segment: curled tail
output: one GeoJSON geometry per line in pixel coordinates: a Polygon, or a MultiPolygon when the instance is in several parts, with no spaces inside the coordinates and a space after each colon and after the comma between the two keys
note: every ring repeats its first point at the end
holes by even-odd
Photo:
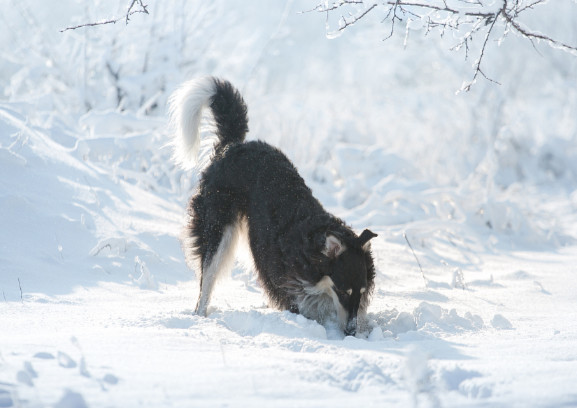
{"type": "Polygon", "coordinates": [[[217,152],[232,143],[239,143],[243,141],[248,130],[247,107],[241,95],[230,82],[213,77],[203,77],[186,82],[172,94],[169,100],[169,109],[171,122],[175,132],[174,140],[175,152],[175,159],[184,166],[190,167],[196,163],[200,146],[200,126],[203,109],[209,106],[216,125],[215,132],[218,140],[214,147],[217,152]]]}

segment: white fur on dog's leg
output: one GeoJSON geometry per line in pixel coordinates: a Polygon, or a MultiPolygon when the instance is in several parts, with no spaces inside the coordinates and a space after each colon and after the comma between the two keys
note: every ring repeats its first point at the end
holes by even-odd
{"type": "MultiPolygon", "coordinates": [[[[208,304],[218,275],[220,271],[219,270],[218,260],[214,259],[211,263],[208,264],[206,268],[203,268],[201,284],[199,296],[195,311],[196,314],[202,316],[207,317],[207,312],[208,304]]],[[[216,258],[223,244],[222,240],[219,249],[215,258],[216,258]]]]}
{"type": "Polygon", "coordinates": [[[200,316],[207,317],[207,312],[208,304],[210,300],[210,296],[214,285],[214,278],[213,282],[209,284],[205,284],[203,279],[203,284],[199,296],[195,310],[195,313],[200,316]]]}
{"type": "Polygon", "coordinates": [[[199,298],[196,306],[195,313],[202,316],[206,316],[209,302],[215,284],[219,277],[228,272],[232,268],[235,257],[235,253],[239,235],[239,224],[230,225],[225,228],[217,251],[209,262],[205,262],[203,266],[201,284],[199,298]]]}
{"type": "Polygon", "coordinates": [[[201,305],[201,299],[199,296],[195,310],[195,314],[200,316],[205,317],[207,316],[207,302],[203,300],[201,305]]]}

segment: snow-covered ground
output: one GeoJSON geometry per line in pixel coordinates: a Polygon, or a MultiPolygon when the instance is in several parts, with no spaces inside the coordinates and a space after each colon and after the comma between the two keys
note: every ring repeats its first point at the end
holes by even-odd
{"type": "MultiPolygon", "coordinates": [[[[452,40],[410,31],[404,48],[404,33],[383,42],[387,30],[368,21],[329,41],[325,35],[325,15],[299,12],[313,8],[308,1],[187,2],[183,1],[150,2],[148,16],[134,15],[129,23],[60,32],[66,26],[121,15],[128,2],[103,1],[90,5],[70,0],[57,7],[33,0],[3,2],[0,16],[0,407],[128,407],[251,406],[520,407],[577,407],[577,57],[511,36],[489,48],[484,71],[502,85],[479,79],[470,92],[455,94],[471,77],[473,60],[448,50],[452,40]],[[203,73],[227,77],[243,91],[249,110],[251,136],[280,147],[293,160],[321,202],[359,231],[367,227],[380,234],[372,243],[378,273],[375,294],[369,310],[370,330],[350,338],[297,315],[269,309],[252,273],[239,267],[218,286],[207,319],[192,314],[199,283],[185,265],[178,239],[186,203],[196,183],[197,172],[178,169],[171,161],[165,106],[168,94],[183,80],[203,73]]],[[[528,21],[540,30],[577,45],[577,6],[561,0],[528,21]]]]}

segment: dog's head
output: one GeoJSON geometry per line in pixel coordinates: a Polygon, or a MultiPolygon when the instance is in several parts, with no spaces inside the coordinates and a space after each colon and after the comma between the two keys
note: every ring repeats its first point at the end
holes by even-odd
{"type": "Polygon", "coordinates": [[[330,232],[326,233],[324,248],[322,252],[325,258],[320,285],[324,286],[331,295],[345,334],[355,335],[357,327],[357,317],[360,309],[364,312],[368,305],[369,297],[373,289],[375,272],[369,241],[377,235],[367,229],[360,236],[346,237],[340,237],[330,232]]]}

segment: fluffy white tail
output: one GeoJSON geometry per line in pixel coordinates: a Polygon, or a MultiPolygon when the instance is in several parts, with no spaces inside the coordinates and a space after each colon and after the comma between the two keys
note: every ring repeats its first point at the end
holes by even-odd
{"type": "Polygon", "coordinates": [[[191,168],[197,161],[200,145],[200,124],[202,117],[202,112],[204,108],[208,107],[217,91],[217,85],[213,77],[208,76],[191,80],[184,83],[169,97],[169,106],[170,122],[174,132],[174,137],[173,141],[174,149],[174,157],[177,163],[186,168],[191,168]]]}
{"type": "Polygon", "coordinates": [[[175,132],[173,144],[175,148],[174,159],[186,168],[192,167],[197,161],[200,145],[200,124],[202,117],[203,108],[210,108],[215,126],[214,132],[217,137],[217,142],[214,146],[216,154],[221,153],[229,145],[243,142],[248,129],[247,107],[242,97],[236,88],[228,81],[212,77],[204,77],[186,82],[172,94],[169,100],[169,107],[171,122],[175,132]]]}

